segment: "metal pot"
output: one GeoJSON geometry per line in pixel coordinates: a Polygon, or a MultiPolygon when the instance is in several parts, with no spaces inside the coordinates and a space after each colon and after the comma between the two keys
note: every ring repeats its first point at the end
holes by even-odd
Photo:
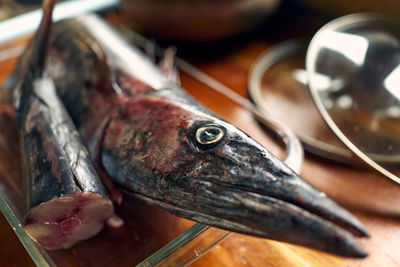
{"type": "Polygon", "coordinates": [[[271,14],[278,6],[280,0],[122,0],[121,7],[121,12],[131,26],[138,31],[165,37],[194,40],[208,40],[224,38],[244,31],[256,25],[271,14]]]}

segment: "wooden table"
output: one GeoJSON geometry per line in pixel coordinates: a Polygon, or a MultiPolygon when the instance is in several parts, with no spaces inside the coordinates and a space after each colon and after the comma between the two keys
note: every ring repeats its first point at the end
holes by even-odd
{"type": "MultiPolygon", "coordinates": [[[[400,250],[398,245],[400,238],[400,188],[367,168],[355,168],[332,162],[306,154],[304,165],[301,175],[308,181],[347,208],[364,223],[372,237],[359,240],[370,255],[363,260],[342,258],[302,247],[238,234],[232,234],[190,266],[355,266],[400,266],[400,250]]],[[[220,81],[242,95],[247,96],[247,79],[250,66],[264,50],[277,42],[291,38],[308,36],[320,26],[324,19],[310,19],[311,13],[300,13],[296,10],[283,10],[261,27],[250,33],[222,42],[210,44],[178,44],[180,54],[206,73],[220,81]]],[[[282,156],[282,151],[257,125],[250,113],[213,91],[205,85],[182,73],[182,84],[196,99],[227,120],[241,128],[254,137],[276,154],[282,156]]],[[[33,263],[4,218],[0,215],[0,261],[2,266],[33,266],[33,263]]],[[[190,224],[184,219],[174,231],[178,233],[190,224]]],[[[2,78],[10,71],[11,67],[2,65],[0,72],[2,78]]],[[[81,266],[95,266],[90,261],[81,266]]],[[[62,265],[69,266],[71,262],[65,261],[62,265]]],[[[107,262],[104,266],[114,265],[107,262]]]]}

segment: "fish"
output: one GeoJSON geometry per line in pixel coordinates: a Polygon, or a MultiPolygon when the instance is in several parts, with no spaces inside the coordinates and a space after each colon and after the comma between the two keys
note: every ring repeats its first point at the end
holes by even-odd
{"type": "MultiPolygon", "coordinates": [[[[256,141],[236,127],[220,118],[193,99],[175,82],[171,81],[153,62],[98,16],[91,14],[57,22],[54,26],[50,43],[47,71],[54,81],[59,95],[86,143],[93,162],[102,175],[103,181],[111,193],[121,190],[173,214],[198,222],[235,232],[296,244],[347,257],[365,257],[368,253],[356,242],[355,236],[368,236],[367,231],[358,219],[309,184],[256,141]]],[[[120,201],[118,194],[112,194],[111,198],[120,201]]]]}
{"type": "MultiPolygon", "coordinates": [[[[51,37],[50,58],[47,69],[53,79],[58,92],[89,147],[93,160],[100,169],[117,184],[139,198],[179,216],[232,231],[298,244],[345,256],[363,257],[367,254],[355,241],[352,235],[366,236],[367,232],[358,220],[303,180],[259,144],[234,126],[222,120],[189,97],[176,83],[172,83],[136,50],[130,46],[97,17],[86,16],[80,18],[61,22],[55,25],[55,33],[51,37]]],[[[54,104],[32,94],[33,89],[18,89],[16,107],[20,128],[25,125],[30,111],[35,105],[25,103],[32,98],[50,108],[54,104]]],[[[28,69],[34,73],[34,81],[41,64],[33,62],[28,69]]],[[[32,79],[29,75],[20,88],[32,88],[32,79]]],[[[42,166],[38,164],[26,172],[31,173],[42,166]]],[[[27,137],[24,144],[32,141],[27,137]]],[[[59,209],[55,204],[51,209],[59,209]]]]}
{"type": "Polygon", "coordinates": [[[57,95],[54,82],[46,73],[46,64],[49,39],[52,23],[52,13],[56,0],[44,0],[43,5],[44,14],[39,28],[34,37],[21,57],[8,85],[8,90],[12,90],[15,114],[20,138],[23,170],[24,208],[23,227],[30,237],[47,250],[53,250],[70,247],[78,242],[96,235],[106,223],[116,227],[121,223],[114,215],[113,204],[90,159],[88,150],[67,111],[57,95]]]}

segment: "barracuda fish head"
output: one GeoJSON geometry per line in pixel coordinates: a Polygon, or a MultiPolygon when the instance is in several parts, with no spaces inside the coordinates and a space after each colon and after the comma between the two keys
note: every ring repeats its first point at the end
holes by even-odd
{"type": "Polygon", "coordinates": [[[362,248],[356,243],[351,233],[358,235],[368,235],[359,221],[320,192],[308,184],[262,146],[240,130],[205,110],[180,91],[172,89],[166,89],[140,95],[126,102],[111,119],[105,132],[101,153],[104,167],[113,180],[135,195],[174,214],[203,223],[229,230],[298,244],[345,256],[362,257],[366,255],[362,248]]]}

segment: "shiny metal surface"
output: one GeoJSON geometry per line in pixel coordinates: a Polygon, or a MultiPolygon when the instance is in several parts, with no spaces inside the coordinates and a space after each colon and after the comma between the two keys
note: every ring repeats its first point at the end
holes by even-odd
{"type": "Polygon", "coordinates": [[[308,73],[311,93],[318,108],[325,120],[340,139],[358,156],[374,168],[394,181],[400,184],[400,178],[387,169],[387,165],[397,165],[400,161],[400,24],[399,20],[375,14],[364,13],[345,16],[328,23],[315,35],[311,42],[307,53],[306,66],[308,73]]]}
{"type": "Polygon", "coordinates": [[[314,104],[308,88],[307,74],[305,70],[305,56],[308,43],[300,40],[291,40],[279,43],[268,49],[259,56],[253,64],[248,79],[248,87],[249,95],[257,107],[262,108],[270,113],[293,130],[303,144],[305,150],[321,157],[343,163],[355,163],[353,154],[337,137],[331,130],[322,118],[314,104]]]}

